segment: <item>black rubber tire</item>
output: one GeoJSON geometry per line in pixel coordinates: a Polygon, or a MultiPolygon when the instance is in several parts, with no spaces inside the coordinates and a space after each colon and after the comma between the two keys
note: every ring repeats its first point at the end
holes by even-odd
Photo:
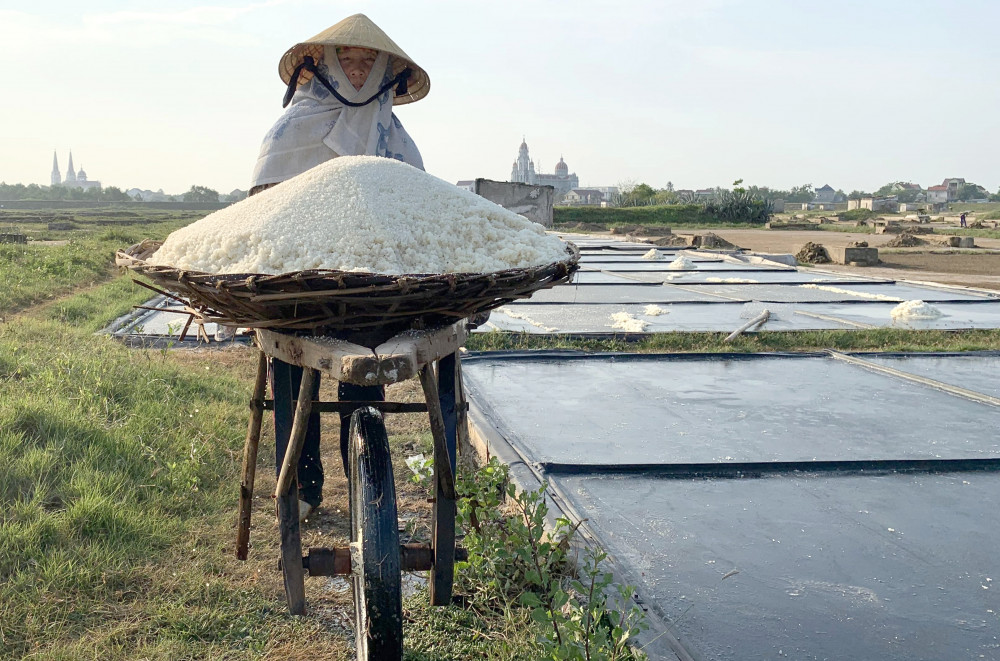
{"type": "Polygon", "coordinates": [[[360,661],[377,660],[401,660],[403,655],[402,634],[401,578],[397,510],[392,468],[388,441],[381,413],[374,408],[364,407],[355,411],[351,418],[349,451],[352,584],[354,598],[357,657],[360,661]]]}

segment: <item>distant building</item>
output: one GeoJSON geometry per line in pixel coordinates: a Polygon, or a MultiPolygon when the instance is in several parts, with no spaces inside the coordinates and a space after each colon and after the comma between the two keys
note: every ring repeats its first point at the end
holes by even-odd
{"type": "Polygon", "coordinates": [[[559,162],[555,167],[555,174],[544,174],[536,172],[534,163],[529,156],[527,143],[523,139],[519,149],[518,157],[513,164],[510,181],[535,185],[548,185],[553,187],[557,196],[564,195],[571,190],[579,187],[579,179],[576,173],[569,173],[568,166],[561,156],[559,162]]]}
{"type": "Polygon", "coordinates": [[[940,185],[928,187],[926,193],[928,202],[934,204],[941,204],[949,202],[949,187],[944,184],[940,185]]]}
{"type": "Polygon", "coordinates": [[[897,211],[899,206],[898,199],[896,196],[881,197],[867,196],[858,200],[856,199],[848,201],[848,210],[861,209],[866,209],[875,212],[886,212],[893,213],[897,211]]]}
{"type": "Polygon", "coordinates": [[[146,190],[135,188],[131,188],[126,191],[127,195],[133,199],[138,199],[144,202],[163,202],[172,201],[170,196],[166,195],[161,188],[155,192],[150,190],[146,190]]]}
{"type": "Polygon", "coordinates": [[[600,190],[594,189],[572,189],[563,196],[563,202],[568,205],[589,205],[598,206],[605,201],[604,195],[600,190]]]}
{"type": "Polygon", "coordinates": [[[463,180],[456,182],[456,186],[463,189],[467,190],[471,192],[475,192],[475,180],[463,180]]]}
{"type": "Polygon", "coordinates": [[[822,204],[825,203],[834,203],[836,200],[836,190],[827,184],[822,187],[815,190],[813,202],[822,204]]]}
{"type": "Polygon", "coordinates": [[[948,178],[943,180],[942,185],[947,188],[948,196],[947,202],[957,201],[960,186],[967,184],[965,178],[948,178]]]}
{"type": "Polygon", "coordinates": [[[72,152],[69,153],[69,160],[68,167],[65,179],[62,179],[59,171],[57,155],[54,150],[53,157],[53,168],[51,174],[51,186],[61,186],[69,188],[80,188],[84,190],[94,189],[92,188],[100,189],[101,185],[100,181],[96,181],[88,180],[87,175],[82,166],[77,172],[74,168],[72,156],[72,152]]]}

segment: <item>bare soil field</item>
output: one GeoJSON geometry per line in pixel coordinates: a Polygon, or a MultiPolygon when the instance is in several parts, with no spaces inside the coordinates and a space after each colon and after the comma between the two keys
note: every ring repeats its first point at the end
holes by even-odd
{"type": "Polygon", "coordinates": [[[829,247],[846,246],[858,241],[866,241],[870,247],[879,248],[881,265],[877,267],[855,267],[825,263],[819,267],[828,270],[901,280],[912,280],[1000,290],[1000,239],[976,238],[977,250],[948,249],[935,244],[943,238],[937,235],[920,237],[929,241],[928,245],[911,248],[884,248],[897,235],[826,231],[777,231],[758,229],[718,229],[712,231],[722,238],[743,248],[762,253],[796,253],[809,241],[829,247]]]}

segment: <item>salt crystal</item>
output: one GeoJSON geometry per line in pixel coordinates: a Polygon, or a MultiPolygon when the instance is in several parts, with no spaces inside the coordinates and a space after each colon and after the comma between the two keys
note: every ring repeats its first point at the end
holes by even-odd
{"type": "Polygon", "coordinates": [[[644,332],[648,324],[644,321],[627,312],[623,311],[610,315],[613,322],[612,328],[623,330],[627,332],[644,332]]]}
{"type": "Polygon", "coordinates": [[[643,314],[647,316],[658,316],[663,315],[669,313],[669,310],[658,305],[654,304],[649,305],[645,306],[643,314]]]}
{"type": "Polygon", "coordinates": [[[942,316],[941,311],[921,300],[910,300],[899,304],[892,309],[890,314],[893,319],[933,319],[942,316]]]}
{"type": "Polygon", "coordinates": [[[665,267],[672,270],[696,270],[697,268],[695,262],[683,255],[680,255],[665,267]]]}
{"type": "Polygon", "coordinates": [[[275,274],[312,269],[333,269],[390,274],[419,273],[482,273],[544,265],[566,259],[565,244],[555,236],[547,235],[543,227],[478,196],[397,160],[372,156],[345,156],[326,162],[294,178],[205,217],[171,234],[148,263],[213,273],[256,273],[275,274]]]}

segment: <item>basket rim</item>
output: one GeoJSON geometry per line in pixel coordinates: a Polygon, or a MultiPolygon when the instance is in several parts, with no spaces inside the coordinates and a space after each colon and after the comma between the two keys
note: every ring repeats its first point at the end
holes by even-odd
{"type": "Polygon", "coordinates": [[[366,271],[347,271],[336,269],[311,269],[285,272],[277,274],[247,272],[239,273],[213,273],[164,265],[149,264],[146,259],[135,254],[147,253],[146,258],[162,245],[163,241],[146,239],[125,249],[119,249],[116,253],[116,264],[131,270],[142,269],[154,269],[164,275],[171,272],[182,274],[185,279],[207,279],[231,281],[263,280],[311,277],[335,277],[349,276],[360,280],[387,281],[437,279],[448,277],[468,279],[501,275],[506,276],[554,267],[561,264],[572,266],[578,264],[581,254],[579,247],[571,241],[563,241],[567,255],[564,259],[532,266],[484,272],[411,273],[389,274],[366,271]]]}

